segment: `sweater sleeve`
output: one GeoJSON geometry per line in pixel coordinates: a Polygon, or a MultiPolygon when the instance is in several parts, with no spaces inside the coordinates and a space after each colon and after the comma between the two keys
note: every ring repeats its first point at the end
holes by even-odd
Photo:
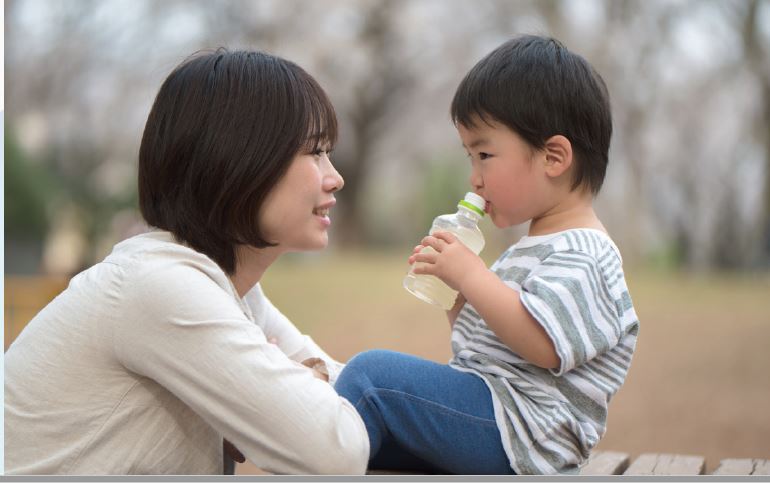
{"type": "Polygon", "coordinates": [[[191,265],[169,263],[131,276],[125,284],[123,295],[130,321],[115,328],[114,345],[117,356],[127,369],[153,379],[185,403],[238,448],[250,460],[265,470],[280,474],[364,474],[367,465],[369,444],[365,426],[353,406],[337,395],[332,386],[312,376],[312,372],[288,358],[278,347],[268,342],[261,328],[247,318],[236,301],[211,278],[191,265]]]}
{"type": "Polygon", "coordinates": [[[301,362],[306,359],[314,357],[321,358],[326,364],[329,374],[329,383],[333,386],[344,365],[332,358],[315,343],[311,337],[300,332],[298,328],[277,308],[273,304],[263,291],[259,283],[243,297],[251,309],[257,323],[262,329],[267,338],[275,338],[278,346],[289,358],[297,362],[301,362]]]}

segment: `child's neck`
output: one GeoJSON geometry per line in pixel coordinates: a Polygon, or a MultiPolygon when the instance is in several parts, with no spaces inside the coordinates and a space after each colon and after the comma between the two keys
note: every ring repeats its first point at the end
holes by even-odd
{"type": "Polygon", "coordinates": [[[550,234],[571,229],[584,228],[596,229],[606,233],[607,231],[597,216],[593,208],[593,197],[590,192],[575,191],[569,193],[557,204],[541,215],[531,220],[528,233],[529,236],[537,236],[550,234]]]}

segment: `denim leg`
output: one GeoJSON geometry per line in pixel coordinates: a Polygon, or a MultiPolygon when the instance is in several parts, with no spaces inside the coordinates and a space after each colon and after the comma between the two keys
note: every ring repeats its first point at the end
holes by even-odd
{"type": "Polygon", "coordinates": [[[422,461],[426,463],[425,471],[441,471],[459,474],[512,474],[511,469],[503,448],[494,416],[493,404],[489,390],[481,378],[437,363],[402,353],[380,350],[360,353],[350,360],[336,382],[335,389],[356,407],[367,427],[371,446],[370,466],[385,469],[418,469],[422,461]],[[399,451],[413,457],[398,457],[399,451]],[[402,468],[401,463],[411,467],[402,468]]]}
{"type": "Polygon", "coordinates": [[[372,455],[368,465],[369,469],[378,470],[390,470],[409,471],[426,474],[444,474],[448,472],[420,458],[409,452],[396,442],[390,435],[383,440],[377,453],[372,455]]]}

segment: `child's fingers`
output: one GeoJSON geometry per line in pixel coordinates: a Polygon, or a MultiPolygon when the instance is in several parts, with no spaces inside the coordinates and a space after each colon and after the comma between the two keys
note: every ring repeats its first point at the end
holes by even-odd
{"type": "Polygon", "coordinates": [[[424,247],[422,244],[418,244],[420,245],[416,245],[413,250],[413,254],[419,253],[424,247]]]}
{"type": "Polygon", "coordinates": [[[419,253],[409,258],[416,262],[435,264],[437,257],[437,252],[433,251],[428,251],[423,253],[419,253]]]}
{"type": "Polygon", "coordinates": [[[439,252],[441,252],[446,243],[443,239],[436,238],[435,236],[429,235],[422,239],[422,246],[430,247],[439,252]]]}
{"type": "Polygon", "coordinates": [[[456,236],[450,232],[443,231],[439,231],[432,234],[433,237],[446,242],[447,243],[452,243],[456,240],[456,236]]]}
{"type": "Polygon", "coordinates": [[[411,272],[417,275],[434,275],[434,265],[426,263],[419,265],[415,265],[411,272]]]}

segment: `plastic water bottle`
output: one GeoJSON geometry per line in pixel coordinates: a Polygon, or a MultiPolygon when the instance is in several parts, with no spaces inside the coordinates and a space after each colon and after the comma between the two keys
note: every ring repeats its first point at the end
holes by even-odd
{"type": "MultiPolygon", "coordinates": [[[[477,225],[484,215],[485,199],[472,192],[468,192],[458,204],[458,211],[453,214],[441,215],[434,219],[429,235],[441,231],[451,232],[460,241],[476,254],[480,253],[486,243],[483,234],[477,225]]],[[[403,284],[406,289],[420,299],[448,310],[452,309],[457,296],[457,291],[453,290],[438,278],[432,275],[422,274],[418,275],[413,273],[415,268],[426,264],[416,261],[404,279],[403,284]]],[[[432,247],[424,247],[420,253],[436,252],[432,247]]]]}

